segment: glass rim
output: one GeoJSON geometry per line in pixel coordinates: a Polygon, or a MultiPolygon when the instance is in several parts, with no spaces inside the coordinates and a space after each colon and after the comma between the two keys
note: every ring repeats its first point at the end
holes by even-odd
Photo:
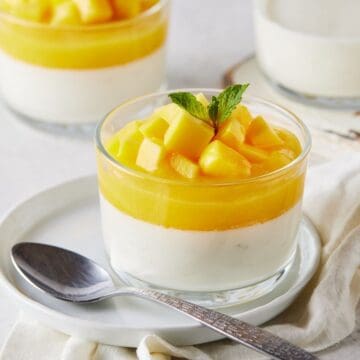
{"type": "Polygon", "coordinates": [[[1,10],[0,11],[0,20],[4,19],[5,20],[14,24],[30,28],[42,30],[65,31],[75,31],[82,32],[98,30],[102,30],[117,29],[134,25],[144,20],[150,16],[159,12],[167,6],[170,2],[170,0],[159,0],[157,3],[133,18],[102,23],[97,24],[65,25],[52,25],[48,23],[44,23],[32,21],[20,18],[1,10]]]}
{"type": "Polygon", "coordinates": [[[311,146],[311,135],[309,129],[299,117],[286,108],[277,104],[258,97],[250,96],[243,96],[244,101],[253,101],[271,107],[284,114],[301,129],[304,137],[304,144],[301,154],[285,166],[265,174],[253,177],[231,180],[220,181],[214,178],[214,181],[195,182],[178,179],[168,179],[134,169],[116,161],[106,149],[101,139],[101,134],[103,126],[107,120],[119,110],[124,107],[128,106],[140,101],[167,95],[178,91],[195,93],[198,92],[206,93],[211,92],[221,92],[223,89],[211,88],[181,88],[161,92],[153,93],[129,99],[122,103],[112,110],[101,120],[98,123],[95,130],[95,144],[98,150],[117,168],[129,175],[159,183],[171,185],[198,187],[208,187],[215,186],[219,187],[232,186],[255,183],[274,179],[286,173],[304,160],[310,152],[311,146]]]}

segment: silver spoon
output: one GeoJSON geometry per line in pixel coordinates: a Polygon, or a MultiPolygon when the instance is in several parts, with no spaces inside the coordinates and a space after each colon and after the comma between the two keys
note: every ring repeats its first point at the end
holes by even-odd
{"type": "Polygon", "coordinates": [[[108,273],[101,267],[91,260],[74,252],[53,246],[35,243],[19,243],[13,247],[11,256],[14,266],[26,280],[36,287],[59,299],[76,303],[88,303],[100,301],[117,295],[131,295],[154,301],[165,305],[193,318],[202,324],[220,333],[229,338],[263,354],[270,355],[275,359],[286,360],[304,360],[317,359],[315,356],[292,344],[264,330],[229,316],[154,290],[129,287],[116,287],[108,273]]]}

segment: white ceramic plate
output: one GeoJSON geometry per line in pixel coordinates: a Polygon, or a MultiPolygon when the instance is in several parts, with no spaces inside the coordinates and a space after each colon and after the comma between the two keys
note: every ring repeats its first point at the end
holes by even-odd
{"type": "MultiPolygon", "coordinates": [[[[14,270],[10,260],[10,250],[15,243],[23,241],[42,242],[57,245],[77,251],[92,258],[109,269],[105,256],[102,243],[97,195],[96,177],[86,177],[63,184],[42,192],[19,205],[9,213],[0,226],[0,284],[25,312],[38,319],[46,325],[65,333],[112,345],[135,347],[145,334],[155,333],[176,345],[192,345],[220,339],[221,336],[201,326],[192,320],[167,308],[144,300],[127,297],[112,299],[101,303],[88,305],[76,305],[54,299],[24,283],[14,270]]],[[[318,265],[320,250],[319,237],[308,219],[304,219],[299,234],[299,248],[295,262],[285,279],[269,294],[252,302],[227,308],[222,311],[231,315],[257,325],[269,320],[284,310],[292,301],[313,275],[318,265]]]]}

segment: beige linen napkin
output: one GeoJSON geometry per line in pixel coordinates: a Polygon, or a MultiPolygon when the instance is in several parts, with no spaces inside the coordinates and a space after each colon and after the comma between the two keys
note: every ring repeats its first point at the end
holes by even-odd
{"type": "MultiPolygon", "coordinates": [[[[322,241],[322,258],[319,270],[310,283],[290,308],[266,326],[268,330],[311,351],[317,351],[331,346],[351,333],[355,325],[355,312],[360,296],[360,154],[350,153],[346,157],[311,168],[308,175],[304,203],[304,209],[319,231],[322,241]]],[[[2,350],[0,360],[7,360],[130,360],[138,358],[142,360],[167,360],[174,356],[194,360],[260,359],[264,357],[229,341],[222,341],[197,347],[176,348],[154,335],[150,335],[143,339],[137,351],[103,345],[71,337],[46,328],[35,322],[21,318],[15,326],[2,350]]]]}

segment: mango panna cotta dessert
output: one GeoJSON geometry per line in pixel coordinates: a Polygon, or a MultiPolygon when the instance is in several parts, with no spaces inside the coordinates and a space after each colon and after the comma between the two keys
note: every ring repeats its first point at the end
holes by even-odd
{"type": "Polygon", "coordinates": [[[165,42],[167,33],[168,13],[168,0],[0,0],[0,64],[1,90],[5,99],[12,108],[31,119],[60,125],[85,124],[95,123],[125,98],[137,96],[158,90],[162,86],[165,75],[165,42]]]}
{"type": "MultiPolygon", "coordinates": [[[[157,108],[147,117],[130,121],[123,127],[116,130],[103,141],[103,149],[98,149],[98,170],[103,228],[105,244],[112,266],[124,279],[134,279],[159,287],[193,292],[230,290],[253,285],[278,274],[293,258],[296,247],[296,237],[301,217],[301,201],[303,190],[306,160],[301,139],[288,126],[297,125],[291,114],[258,100],[241,101],[248,84],[231,86],[211,98],[202,93],[177,92],[168,94],[171,102],[157,108]],[[284,124],[268,122],[266,115],[257,113],[257,106],[269,112],[279,111],[284,124]]],[[[117,111],[109,115],[109,127],[117,111]]]]}

